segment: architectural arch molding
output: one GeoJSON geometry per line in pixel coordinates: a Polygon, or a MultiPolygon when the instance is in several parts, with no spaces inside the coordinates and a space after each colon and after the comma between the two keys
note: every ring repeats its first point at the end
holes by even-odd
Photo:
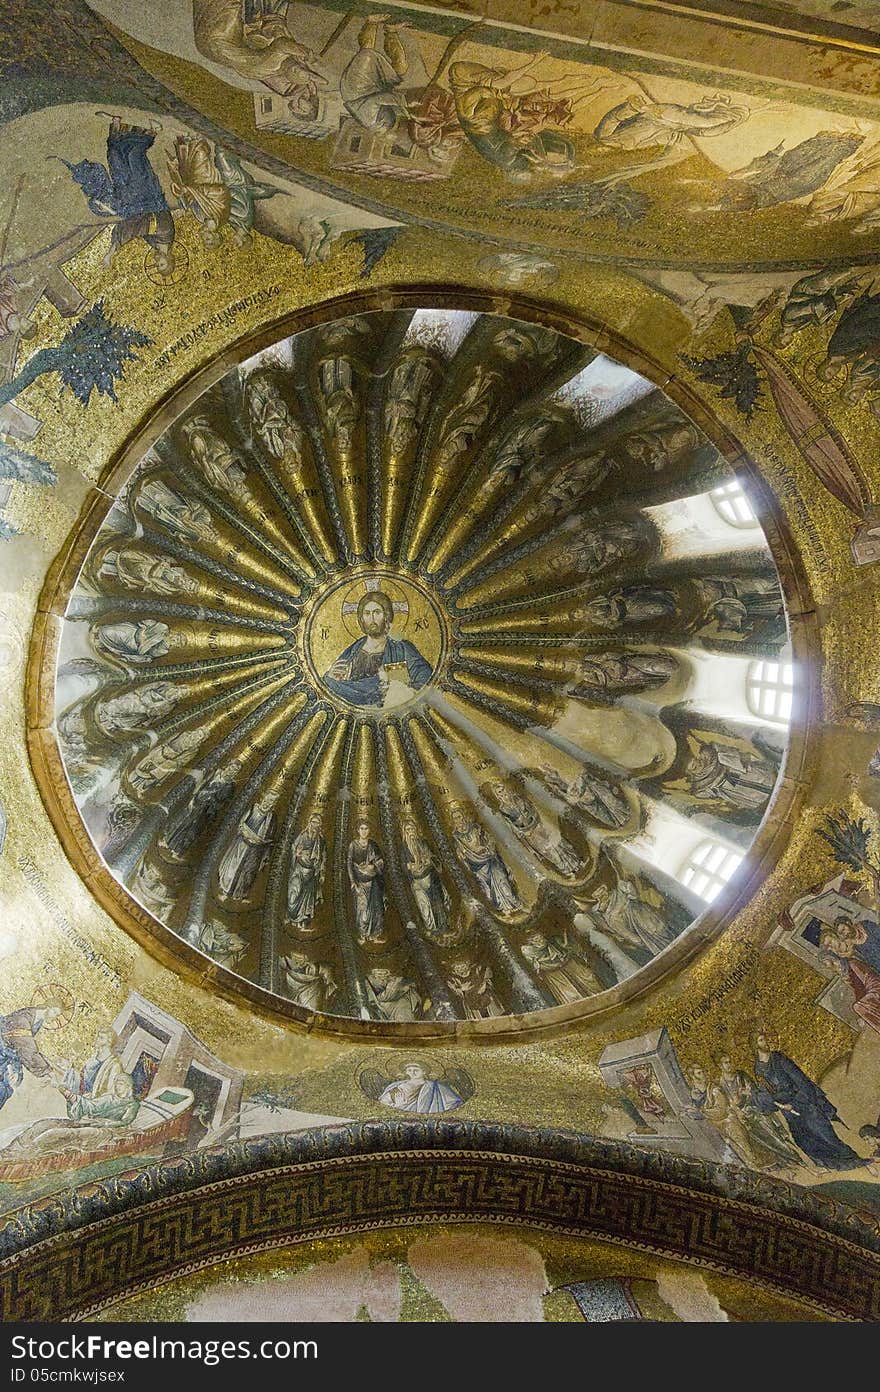
{"type": "Polygon", "coordinates": [[[862,1321],[880,1318],[880,1224],[832,1199],[789,1184],[703,1162],[564,1131],[475,1122],[404,1121],[356,1123],[263,1137],[152,1164],[135,1173],[115,1176],[31,1204],[8,1218],[0,1235],[0,1316],[4,1320],[80,1320],[127,1296],[242,1254],[377,1229],[436,1223],[487,1223],[606,1241],[710,1269],[807,1302],[833,1317],[862,1321]]]}

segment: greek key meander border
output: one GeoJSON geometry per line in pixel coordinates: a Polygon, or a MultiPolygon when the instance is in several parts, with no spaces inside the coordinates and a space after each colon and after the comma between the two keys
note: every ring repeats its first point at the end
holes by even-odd
{"type": "Polygon", "coordinates": [[[284,316],[248,334],[193,371],[152,408],[107,465],[46,575],[29,644],[26,679],[26,742],[31,768],[48,816],[70,862],[103,909],[153,957],[202,988],[215,991],[290,1027],[345,1038],[372,1038],[390,1043],[474,1041],[485,1044],[555,1036],[606,1018],[622,1004],[631,1004],[685,965],[725,930],[771,875],[783,853],[817,765],[816,741],[812,737],[821,707],[819,664],[802,660],[820,653],[816,614],[804,569],[781,507],[749,455],[702,397],[621,333],[606,324],[527,296],[489,293],[462,286],[424,284],[357,291],[333,297],[284,316]],[[749,848],[750,872],[730,904],[711,907],[668,949],[626,982],[574,1005],[478,1021],[420,1022],[392,1025],[325,1015],[315,1016],[210,961],[137,906],[95,853],[65,778],[56,777],[60,756],[51,728],[58,633],[50,619],[62,615],[86,550],[120,487],[147,448],[169,424],[235,365],[286,336],[355,313],[421,307],[461,309],[507,316],[537,323],[611,354],[665,392],[697,424],[726,459],[749,474],[786,599],[790,637],[803,671],[811,673],[802,694],[802,721],[791,727],[783,768],[760,828],[749,848]]]}
{"type": "MultiPolygon", "coordinates": [[[[877,1266],[876,1304],[880,1294],[880,1256],[866,1248],[812,1222],[750,1202],[636,1173],[630,1170],[503,1151],[439,1146],[392,1150],[370,1149],[344,1155],[256,1169],[128,1207],[112,1215],[39,1241],[0,1262],[0,1285],[8,1288],[66,1243],[68,1264],[80,1259],[87,1266],[89,1249],[114,1229],[131,1232],[142,1219],[185,1209],[214,1196],[231,1196],[237,1190],[281,1181],[286,1175],[345,1174],[355,1166],[389,1174],[409,1169],[416,1177],[424,1164],[476,1165],[490,1181],[514,1166],[525,1175],[537,1171],[560,1178],[581,1178],[584,1183],[619,1189],[624,1183],[647,1194],[680,1201],[675,1206],[683,1217],[697,1216],[696,1210],[739,1215],[780,1236],[796,1234],[829,1257],[834,1253],[877,1266]]],[[[75,1302],[64,1316],[80,1320],[139,1290],[150,1290],[180,1275],[209,1268],[238,1255],[375,1230],[453,1222],[497,1224],[597,1239],[663,1255],[725,1274],[802,1301],[821,1312],[848,1319],[863,1320],[867,1301],[858,1312],[841,1290],[829,1301],[827,1259],[820,1274],[821,1292],[778,1279],[751,1275],[740,1263],[690,1255],[670,1242],[634,1232],[610,1233],[586,1219],[581,1225],[519,1215],[465,1212],[453,1207],[424,1214],[371,1218],[368,1214],[342,1223],[326,1222],[304,1234],[288,1233],[279,1238],[239,1242],[195,1262],[176,1262],[161,1274],[123,1282],[111,1293],[93,1301],[75,1302]]]]}
{"type": "MultiPolygon", "coordinates": [[[[587,1238],[591,1235],[565,1225],[554,1225],[536,1219],[524,1220],[502,1215],[493,1218],[451,1212],[446,1214],[401,1219],[393,1224],[379,1220],[368,1220],[348,1225],[336,1225],[303,1236],[289,1235],[280,1240],[245,1243],[230,1249],[218,1260],[207,1259],[182,1265],[166,1278],[133,1283],[120,1288],[118,1293],[67,1317],[72,1321],[81,1322],[131,1296],[156,1290],[173,1280],[210,1269],[230,1259],[272,1251],[281,1251],[310,1242],[380,1231],[449,1224],[465,1224],[511,1228],[521,1231],[547,1232],[554,1235],[587,1238]]],[[[722,1264],[703,1258],[685,1258],[667,1253],[661,1245],[604,1233],[600,1240],[604,1243],[682,1261],[691,1266],[738,1278],[757,1288],[798,1301],[808,1308],[847,1322],[863,1322],[857,1316],[802,1294],[794,1295],[790,1289],[765,1279],[728,1271],[722,1264]]]]}

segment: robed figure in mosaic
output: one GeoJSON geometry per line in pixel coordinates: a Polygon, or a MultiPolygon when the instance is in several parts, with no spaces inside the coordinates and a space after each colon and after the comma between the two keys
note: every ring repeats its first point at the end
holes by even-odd
{"type": "Polygon", "coordinates": [[[235,837],[225,853],[220,863],[218,878],[220,897],[231,900],[246,900],[266,860],[275,835],[276,819],[270,799],[258,799],[239,824],[235,837]]]}
{"type": "Polygon", "coordinates": [[[296,836],[291,847],[290,868],[287,896],[287,919],[299,930],[306,930],[313,920],[317,907],[323,902],[324,892],[323,885],[327,856],[327,844],[322,832],[320,814],[314,812],[308,817],[305,829],[296,836]]]}
{"type": "Polygon", "coordinates": [[[499,853],[497,847],[477,820],[456,809],[453,815],[453,842],[459,858],[475,877],[492,908],[501,913],[515,913],[523,907],[510,873],[499,853]]]}
{"type": "Polygon", "coordinates": [[[377,590],[366,593],[357,605],[357,620],[364,636],[356,640],[343,651],[324,676],[325,685],[334,693],[354,705],[373,706],[400,703],[392,699],[391,684],[412,689],[403,693],[402,700],[431,681],[434,669],[412,642],[392,636],[390,631],[394,618],[393,602],[385,593],[377,590]]]}
{"type": "Polygon", "coordinates": [[[450,903],[449,896],[442,882],[431,847],[419,833],[417,824],[410,818],[403,823],[402,833],[404,862],[419,912],[427,932],[433,937],[443,936],[448,930],[449,924],[448,919],[450,903]]]}
{"type": "Polygon", "coordinates": [[[854,1169],[866,1163],[837,1134],[831,1123],[839,1120],[837,1110],[820,1086],[808,1077],[793,1060],[773,1047],[773,1042],[767,1035],[759,1034],[756,1039],[756,1056],[754,1071],[758,1084],[756,1098],[759,1108],[766,1112],[781,1111],[795,1144],[819,1167],[834,1170],[854,1169]]]}
{"type": "Polygon", "coordinates": [[[384,860],[383,852],[377,843],[371,838],[369,824],[363,821],[357,824],[355,837],[349,845],[347,864],[358,939],[362,942],[381,939],[384,934],[385,895],[384,860]]]}

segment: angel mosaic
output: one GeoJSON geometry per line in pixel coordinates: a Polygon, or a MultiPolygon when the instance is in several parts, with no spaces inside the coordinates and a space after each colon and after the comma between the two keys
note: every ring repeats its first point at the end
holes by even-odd
{"type": "Polygon", "coordinates": [[[356,1077],[363,1094],[382,1105],[400,1111],[423,1115],[439,1114],[456,1110],[475,1094],[475,1086],[470,1076],[464,1069],[447,1067],[441,1074],[424,1063],[413,1061],[403,1065],[400,1078],[390,1079],[376,1067],[363,1066],[356,1077]]]}

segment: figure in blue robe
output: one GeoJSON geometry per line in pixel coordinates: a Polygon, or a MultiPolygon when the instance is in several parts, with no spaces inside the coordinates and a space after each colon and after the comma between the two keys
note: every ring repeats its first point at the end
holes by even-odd
{"type": "Polygon", "coordinates": [[[381,591],[369,591],[361,599],[357,608],[358,623],[365,634],[346,648],[325,674],[323,680],[328,689],[351,704],[363,706],[383,706],[395,667],[399,673],[399,681],[416,691],[432,680],[433,667],[409,640],[394,637],[388,632],[396,614],[391,599],[381,591]]]}
{"type": "Polygon", "coordinates": [[[805,1074],[794,1061],[782,1053],[767,1047],[762,1036],[756,1041],[758,1050],[754,1072],[759,1085],[755,1095],[756,1106],[766,1114],[780,1110],[795,1143],[816,1165],[833,1170],[852,1169],[869,1163],[858,1156],[834,1131],[831,1123],[839,1118],[836,1109],[822,1089],[805,1074]]]}
{"type": "Polygon", "coordinates": [[[433,675],[433,669],[414,644],[407,640],[389,637],[383,651],[378,654],[362,652],[367,638],[360,638],[346,648],[324,677],[324,681],[330,690],[352,704],[367,706],[382,706],[384,694],[378,669],[405,663],[409,686],[416,690],[428,683],[433,675]],[[343,664],[347,666],[350,675],[342,679],[331,674],[343,664]]]}
{"type": "Polygon", "coordinates": [[[39,1078],[47,1078],[52,1074],[51,1066],[40,1050],[38,1036],[45,1023],[52,1023],[61,1013],[60,1005],[53,1002],[40,1006],[28,1006],[0,1017],[0,1109],[7,1102],[23,1079],[25,1070],[39,1078]]]}
{"type": "Polygon", "coordinates": [[[167,275],[173,267],[171,249],[175,234],[173,218],[159,180],[149,161],[148,152],[155,140],[157,131],[127,124],[113,116],[107,140],[107,167],[93,160],[83,160],[75,164],[62,160],[85,195],[90,209],[97,217],[111,217],[115,219],[109,256],[133,238],[140,236],[156,254],[156,269],[167,275]]]}

